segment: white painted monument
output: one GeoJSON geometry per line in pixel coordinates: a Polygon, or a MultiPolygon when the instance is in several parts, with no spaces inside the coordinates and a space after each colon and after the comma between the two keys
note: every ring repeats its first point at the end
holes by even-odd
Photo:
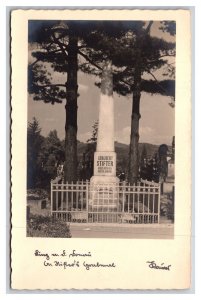
{"type": "Polygon", "coordinates": [[[118,184],[119,180],[116,176],[116,155],[114,147],[114,110],[113,87],[113,82],[111,66],[111,62],[106,62],[102,75],[101,86],[100,104],[99,111],[99,122],[98,129],[97,146],[96,151],[94,154],[94,175],[91,179],[91,184],[100,184],[102,183],[111,184],[109,183],[118,184]]]}
{"type": "Polygon", "coordinates": [[[114,111],[113,88],[113,82],[111,66],[111,62],[106,62],[103,70],[101,84],[101,89],[99,113],[99,122],[96,153],[94,153],[94,174],[90,181],[90,208],[93,215],[94,221],[101,222],[116,222],[117,216],[116,212],[118,211],[119,199],[119,194],[118,190],[119,178],[116,177],[116,155],[114,147],[114,111]]]}

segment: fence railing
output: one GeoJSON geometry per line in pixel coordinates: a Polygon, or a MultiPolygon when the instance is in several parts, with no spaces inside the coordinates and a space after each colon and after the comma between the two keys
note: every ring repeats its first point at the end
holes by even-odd
{"type": "Polygon", "coordinates": [[[134,224],[141,223],[159,223],[160,213],[160,185],[157,183],[144,181],[134,185],[130,185],[125,182],[118,184],[95,184],[93,185],[88,182],[67,183],[65,184],[51,183],[51,214],[56,218],[60,218],[68,222],[87,222],[92,223],[96,222],[101,223],[130,223],[134,224]]]}

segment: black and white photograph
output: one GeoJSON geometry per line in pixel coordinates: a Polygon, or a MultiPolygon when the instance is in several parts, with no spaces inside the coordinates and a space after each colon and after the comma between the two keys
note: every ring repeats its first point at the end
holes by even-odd
{"type": "Polygon", "coordinates": [[[191,261],[191,85],[190,11],[186,10],[122,10],[52,9],[30,10],[23,9],[11,11],[11,117],[12,121],[11,128],[11,192],[12,196],[11,215],[11,289],[23,290],[120,289],[126,290],[133,289],[182,289],[190,287],[191,261]]]}
{"type": "Polygon", "coordinates": [[[28,95],[27,150],[27,237],[69,237],[150,238],[174,238],[174,210],[175,120],[176,22],[163,20],[130,21],[28,20],[28,95]]]}

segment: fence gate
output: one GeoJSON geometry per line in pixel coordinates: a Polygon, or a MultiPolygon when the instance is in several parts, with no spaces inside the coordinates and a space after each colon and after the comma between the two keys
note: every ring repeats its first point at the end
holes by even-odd
{"type": "Polygon", "coordinates": [[[68,222],[109,223],[128,223],[132,224],[147,223],[159,223],[160,211],[160,184],[146,181],[142,181],[136,185],[130,185],[125,182],[118,184],[120,185],[112,184],[100,184],[92,185],[88,182],[83,182],[60,184],[51,182],[51,213],[55,218],[59,218],[68,222]]]}

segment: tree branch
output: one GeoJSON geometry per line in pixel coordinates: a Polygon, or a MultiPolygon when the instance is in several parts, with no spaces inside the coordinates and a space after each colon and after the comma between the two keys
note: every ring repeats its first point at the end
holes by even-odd
{"type": "Polygon", "coordinates": [[[62,46],[64,45],[58,40],[60,39],[58,39],[53,35],[55,34],[52,35],[54,42],[58,44],[61,50],[64,55],[64,56],[68,56],[69,55],[65,52],[68,50],[64,50],[66,49],[62,46]]]}
{"type": "Polygon", "coordinates": [[[148,64],[153,63],[159,62],[158,61],[158,60],[164,57],[175,57],[175,55],[171,54],[173,55],[169,54],[170,55],[165,54],[167,55],[161,55],[160,58],[159,56],[157,60],[147,61],[147,63],[150,63],[148,64]]]}
{"type": "MultiPolygon", "coordinates": [[[[90,63],[98,69],[102,71],[103,69],[95,63],[85,54],[80,51],[78,51],[78,55],[79,54],[82,56],[90,63]]],[[[129,86],[130,88],[131,85],[127,82],[122,79],[120,79],[121,82],[129,86]]]]}
{"type": "Polygon", "coordinates": [[[29,63],[29,67],[33,67],[38,61],[40,61],[38,58],[37,60],[30,64],[29,63]]]}
{"type": "Polygon", "coordinates": [[[51,46],[52,46],[53,42],[50,43],[46,46],[48,47],[44,47],[48,52],[51,46]]]}
{"type": "Polygon", "coordinates": [[[78,46],[78,49],[86,48],[88,46],[86,45],[85,45],[78,46]]]}
{"type": "Polygon", "coordinates": [[[150,74],[154,79],[158,85],[161,89],[162,90],[164,91],[166,95],[168,94],[166,89],[165,89],[161,86],[159,82],[155,76],[150,70],[146,70],[146,72],[150,74]]]}
{"type": "Polygon", "coordinates": [[[121,82],[125,84],[130,87],[133,85],[131,84],[130,84],[124,80],[122,79],[120,79],[120,83],[121,82]]]}
{"type": "Polygon", "coordinates": [[[146,34],[149,34],[151,27],[153,23],[153,21],[150,21],[148,25],[147,26],[146,31],[145,29],[146,34]]]}
{"type": "Polygon", "coordinates": [[[39,85],[37,86],[43,88],[50,87],[66,87],[66,85],[64,84],[48,84],[44,85],[39,85]]]}
{"type": "Polygon", "coordinates": [[[47,52],[48,50],[48,54],[54,54],[61,51],[61,49],[56,49],[58,50],[50,51],[50,53],[48,49],[47,52]]]}
{"type": "Polygon", "coordinates": [[[97,68],[102,71],[103,69],[98,65],[91,60],[87,55],[83,53],[79,50],[78,49],[78,54],[79,54],[84,57],[87,61],[97,68]]]}

